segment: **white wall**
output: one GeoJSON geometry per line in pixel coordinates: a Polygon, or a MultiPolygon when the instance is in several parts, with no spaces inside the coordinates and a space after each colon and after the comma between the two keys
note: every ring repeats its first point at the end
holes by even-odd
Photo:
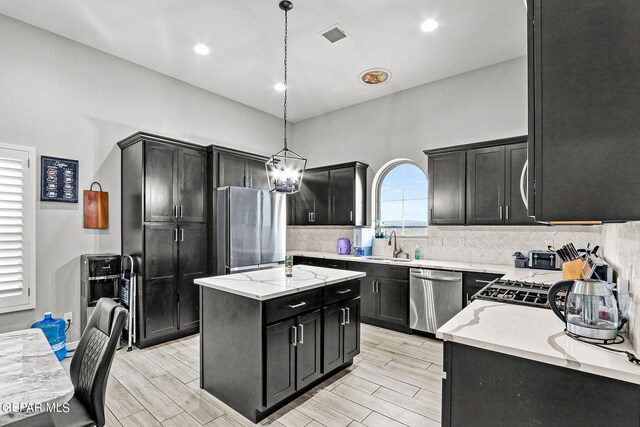
{"type": "Polygon", "coordinates": [[[85,253],[120,252],[120,151],[115,142],[139,130],[185,139],[205,146],[212,143],[269,155],[281,148],[281,119],[117,58],[99,51],[0,15],[0,142],[36,147],[37,154],[79,159],[79,196],[95,180],[100,182],[110,198],[110,229],[102,231],[83,229],[82,202],[75,204],[38,202],[36,218],[37,230],[37,309],[0,315],[0,332],[29,327],[44,311],[51,310],[58,318],[68,311],[73,311],[75,323],[70,334],[70,340],[78,340],[80,312],[79,255],[85,253]]]}
{"type": "Polygon", "coordinates": [[[522,57],[455,76],[295,123],[293,145],[298,153],[308,158],[310,167],[357,160],[367,163],[373,168],[368,171],[369,181],[383,164],[395,158],[409,158],[426,167],[426,158],[421,150],[527,134],[527,75],[526,58],[522,57]]]}

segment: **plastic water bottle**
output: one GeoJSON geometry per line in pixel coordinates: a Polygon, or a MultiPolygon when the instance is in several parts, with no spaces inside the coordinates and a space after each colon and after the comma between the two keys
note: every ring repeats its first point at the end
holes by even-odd
{"type": "Polygon", "coordinates": [[[31,328],[38,328],[42,330],[58,360],[63,360],[67,354],[66,343],[66,321],[58,318],[52,318],[52,312],[45,312],[43,320],[33,323],[31,328]]]}
{"type": "Polygon", "coordinates": [[[293,275],[293,256],[289,255],[285,257],[285,276],[288,277],[292,277],[293,275]]]}

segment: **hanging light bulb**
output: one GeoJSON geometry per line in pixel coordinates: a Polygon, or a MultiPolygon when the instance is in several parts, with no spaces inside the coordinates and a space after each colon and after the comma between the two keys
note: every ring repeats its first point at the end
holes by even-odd
{"type": "Polygon", "coordinates": [[[288,92],[287,77],[288,30],[288,12],[293,8],[293,4],[289,1],[280,1],[279,8],[284,11],[285,16],[284,37],[284,81],[282,84],[284,94],[283,113],[284,137],[284,148],[279,152],[270,157],[265,165],[268,177],[270,192],[295,193],[299,191],[307,160],[287,148],[287,96],[288,92]]]}

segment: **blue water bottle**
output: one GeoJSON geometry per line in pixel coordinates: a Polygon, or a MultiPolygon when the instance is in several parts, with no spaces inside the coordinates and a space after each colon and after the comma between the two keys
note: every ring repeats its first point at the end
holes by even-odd
{"type": "Polygon", "coordinates": [[[67,354],[66,343],[66,324],[65,320],[57,318],[52,318],[52,312],[45,312],[43,320],[33,323],[31,328],[38,328],[42,330],[58,360],[63,360],[67,354]]]}

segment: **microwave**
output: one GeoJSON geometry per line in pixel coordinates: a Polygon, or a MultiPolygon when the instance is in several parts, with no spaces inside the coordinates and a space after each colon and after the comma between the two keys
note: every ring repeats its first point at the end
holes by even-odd
{"type": "Polygon", "coordinates": [[[528,252],[529,262],[529,268],[535,269],[554,270],[562,270],[562,262],[557,254],[553,251],[534,250],[528,252]]]}

